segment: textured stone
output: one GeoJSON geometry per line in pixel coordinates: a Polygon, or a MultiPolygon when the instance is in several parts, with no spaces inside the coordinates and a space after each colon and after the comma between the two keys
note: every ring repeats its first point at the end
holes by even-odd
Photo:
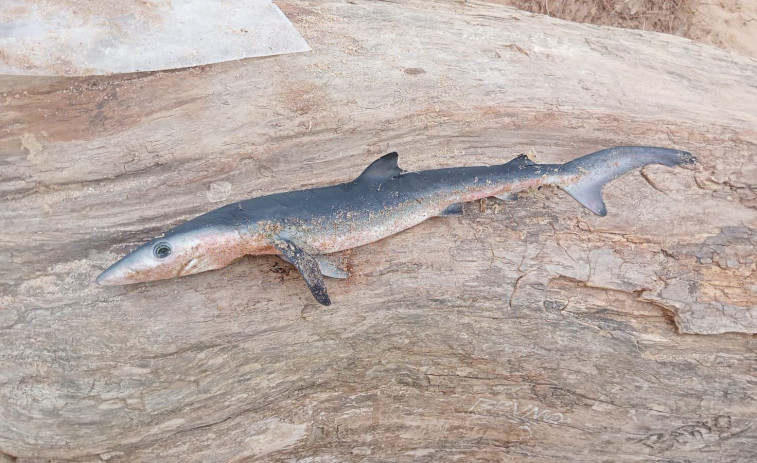
{"type": "Polygon", "coordinates": [[[756,61],[672,36],[574,24],[483,3],[279,2],[312,47],[312,53],[241,61],[181,71],[81,79],[0,78],[2,105],[0,113],[0,224],[0,461],[156,461],[410,461],[617,461],[634,459],[668,461],[753,461],[757,455],[755,278],[757,130],[756,61]],[[464,216],[436,218],[394,237],[335,256],[352,274],[347,281],[328,280],[333,306],[319,307],[293,268],[274,257],[246,258],[226,268],[185,278],[124,287],[97,287],[92,281],[101,270],[138,244],[191,217],[219,206],[218,191],[232,201],[262,194],[350,180],[378,156],[397,149],[404,169],[502,163],[523,151],[539,162],[563,162],[598,149],[621,144],[660,145],[691,150],[701,162],[691,170],[652,166],[616,180],[605,188],[608,217],[595,217],[562,191],[548,188],[521,194],[512,202],[489,200],[466,206],[464,216]]]}

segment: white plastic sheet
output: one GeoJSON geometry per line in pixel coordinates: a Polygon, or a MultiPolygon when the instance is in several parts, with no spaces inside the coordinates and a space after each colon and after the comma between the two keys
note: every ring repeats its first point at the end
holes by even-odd
{"type": "Polygon", "coordinates": [[[307,51],[311,49],[284,14],[269,0],[0,0],[0,74],[31,75],[96,75],[182,68],[244,58],[307,51]]]}

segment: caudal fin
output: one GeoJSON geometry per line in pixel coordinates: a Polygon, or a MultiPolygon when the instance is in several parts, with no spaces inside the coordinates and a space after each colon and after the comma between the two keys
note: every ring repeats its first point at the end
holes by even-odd
{"type": "Polygon", "coordinates": [[[669,167],[686,164],[694,164],[697,159],[689,152],[664,148],[639,146],[625,146],[602,150],[582,157],[561,165],[559,169],[562,181],[559,186],[585,207],[600,216],[605,216],[607,212],[601,191],[603,186],[607,183],[634,169],[651,164],[661,164],[669,167]]]}

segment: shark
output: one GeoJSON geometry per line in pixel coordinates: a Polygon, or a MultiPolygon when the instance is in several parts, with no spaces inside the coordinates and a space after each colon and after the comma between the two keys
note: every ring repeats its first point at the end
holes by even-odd
{"type": "Polygon", "coordinates": [[[601,193],[604,185],[630,171],[651,164],[659,164],[670,167],[696,163],[695,157],[687,151],[651,146],[619,146],[595,152],[562,164],[539,164],[522,154],[500,165],[457,167],[410,172],[400,169],[396,152],[389,153],[373,162],[354,180],[336,185],[271,194],[232,203],[198,216],[171,229],[140,246],[102,272],[95,280],[99,285],[124,285],[179,277],[222,268],[247,255],[277,255],[297,268],[315,299],[322,305],[331,305],[324,277],[346,279],[350,274],[330,259],[330,254],[372,243],[415,226],[432,217],[462,215],[464,203],[491,197],[510,199],[520,191],[544,185],[558,186],[596,215],[605,216],[608,212],[601,193]]]}

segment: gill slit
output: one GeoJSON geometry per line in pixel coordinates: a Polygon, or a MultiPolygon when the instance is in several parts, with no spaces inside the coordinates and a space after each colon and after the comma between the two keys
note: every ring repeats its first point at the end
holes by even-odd
{"type": "Polygon", "coordinates": [[[177,273],[176,277],[185,276],[186,274],[185,272],[196,264],[197,260],[196,258],[192,258],[185,264],[181,267],[177,273]]]}

